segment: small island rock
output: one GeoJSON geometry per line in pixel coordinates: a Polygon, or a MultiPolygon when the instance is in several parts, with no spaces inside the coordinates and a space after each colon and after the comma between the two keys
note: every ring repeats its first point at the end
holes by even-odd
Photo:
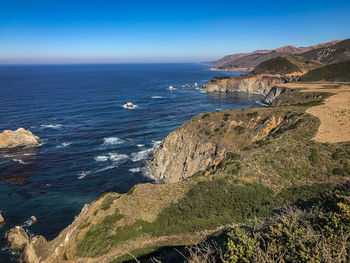
{"type": "Polygon", "coordinates": [[[170,91],[174,90],[173,86],[169,86],[168,90],[170,91]]]}
{"type": "Polygon", "coordinates": [[[15,131],[7,130],[6,130],[1,133],[0,134],[0,149],[9,148],[19,147],[30,146],[35,146],[40,145],[43,143],[42,142],[38,137],[34,135],[29,131],[22,128],[20,128],[15,131]]]}
{"type": "Polygon", "coordinates": [[[126,107],[131,108],[135,107],[133,106],[135,105],[131,102],[127,102],[126,105],[126,107]]]}
{"type": "Polygon", "coordinates": [[[33,223],[36,223],[37,222],[37,218],[35,216],[31,216],[30,219],[33,223]]]}

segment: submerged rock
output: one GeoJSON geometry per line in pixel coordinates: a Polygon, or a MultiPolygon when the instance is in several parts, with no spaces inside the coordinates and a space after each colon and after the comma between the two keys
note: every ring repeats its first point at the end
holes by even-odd
{"type": "Polygon", "coordinates": [[[35,146],[40,145],[43,143],[42,142],[38,137],[34,135],[29,131],[22,128],[20,128],[15,131],[7,130],[6,130],[1,133],[0,134],[0,149],[11,148],[29,146],[35,146]]]}
{"type": "Polygon", "coordinates": [[[0,224],[4,224],[5,222],[5,221],[0,211],[0,224]]]}

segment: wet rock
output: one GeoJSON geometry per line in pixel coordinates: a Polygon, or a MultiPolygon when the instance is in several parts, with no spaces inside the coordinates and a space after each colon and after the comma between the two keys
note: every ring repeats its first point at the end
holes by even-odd
{"type": "Polygon", "coordinates": [[[15,131],[7,130],[6,130],[1,133],[0,134],[0,149],[5,149],[18,147],[31,146],[35,146],[40,145],[43,143],[42,142],[38,137],[34,135],[29,131],[22,128],[20,128],[15,131]]]}
{"type": "Polygon", "coordinates": [[[37,218],[35,216],[31,216],[30,219],[33,223],[36,223],[37,222],[37,218]]]}
{"type": "Polygon", "coordinates": [[[23,228],[17,226],[14,228],[10,229],[6,236],[8,244],[11,250],[18,251],[22,252],[27,244],[29,243],[29,237],[23,228]]]}
{"type": "Polygon", "coordinates": [[[0,224],[4,224],[5,222],[4,218],[3,217],[1,211],[0,214],[0,224]]]}

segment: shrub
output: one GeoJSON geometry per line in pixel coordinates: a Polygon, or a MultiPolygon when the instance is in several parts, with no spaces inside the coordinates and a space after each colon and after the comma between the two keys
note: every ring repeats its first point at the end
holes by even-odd
{"type": "Polygon", "coordinates": [[[311,148],[310,151],[311,152],[309,156],[309,161],[310,161],[312,165],[316,165],[317,164],[319,160],[318,156],[318,152],[317,148],[311,148]]]}
{"type": "Polygon", "coordinates": [[[234,129],[238,134],[240,134],[244,133],[245,129],[245,127],[241,126],[235,126],[234,129]]]}

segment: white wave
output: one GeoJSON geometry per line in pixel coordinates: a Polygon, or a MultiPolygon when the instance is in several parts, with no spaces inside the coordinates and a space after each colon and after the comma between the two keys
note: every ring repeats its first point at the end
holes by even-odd
{"type": "Polygon", "coordinates": [[[161,144],[162,141],[154,141],[153,139],[152,144],[154,148],[158,148],[161,144]]]}
{"type": "Polygon", "coordinates": [[[137,173],[141,171],[141,168],[137,167],[139,168],[132,168],[128,170],[133,173],[137,173]]]}
{"type": "Polygon", "coordinates": [[[19,226],[22,227],[22,228],[31,226],[33,223],[33,221],[31,220],[27,220],[21,225],[19,226]]]}
{"type": "Polygon", "coordinates": [[[126,105],[128,104],[125,104],[121,106],[126,109],[134,109],[138,107],[138,105],[133,104],[133,106],[132,107],[128,106],[126,105]]]}
{"type": "Polygon", "coordinates": [[[112,153],[108,153],[108,155],[101,155],[94,158],[96,162],[97,161],[100,162],[104,162],[109,160],[110,161],[116,162],[130,158],[129,157],[129,156],[125,154],[112,153]]]}
{"type": "Polygon", "coordinates": [[[94,158],[95,160],[96,161],[101,162],[108,161],[109,157],[107,156],[105,156],[101,155],[103,156],[98,156],[94,158]]]}
{"type": "Polygon", "coordinates": [[[125,141],[117,137],[111,137],[107,138],[104,138],[104,141],[103,145],[116,145],[123,144],[125,141]]]}
{"type": "Polygon", "coordinates": [[[152,148],[150,149],[144,150],[139,152],[133,153],[131,155],[132,158],[130,159],[134,162],[143,161],[141,160],[147,159],[147,158],[152,150],[154,149],[152,148]]]}
{"type": "Polygon", "coordinates": [[[23,160],[15,158],[12,160],[15,162],[17,162],[21,164],[25,165],[28,164],[23,161],[23,160]]]}
{"type": "Polygon", "coordinates": [[[81,172],[78,176],[78,179],[82,179],[86,177],[86,175],[90,174],[92,172],[90,171],[85,171],[81,172]]]}
{"type": "Polygon", "coordinates": [[[110,160],[115,162],[118,161],[124,160],[129,158],[129,156],[125,154],[119,154],[113,153],[109,153],[109,158],[110,160]]]}
{"type": "Polygon", "coordinates": [[[164,97],[160,96],[152,96],[149,98],[156,99],[162,99],[164,97]]]}
{"type": "Polygon", "coordinates": [[[50,124],[48,125],[41,125],[41,127],[48,128],[59,128],[63,125],[59,124],[50,124]]]}
{"type": "Polygon", "coordinates": [[[69,142],[65,142],[57,146],[55,147],[57,148],[64,148],[72,144],[69,142]]]}
{"type": "Polygon", "coordinates": [[[146,146],[143,144],[137,144],[136,146],[140,148],[146,146]]]}

